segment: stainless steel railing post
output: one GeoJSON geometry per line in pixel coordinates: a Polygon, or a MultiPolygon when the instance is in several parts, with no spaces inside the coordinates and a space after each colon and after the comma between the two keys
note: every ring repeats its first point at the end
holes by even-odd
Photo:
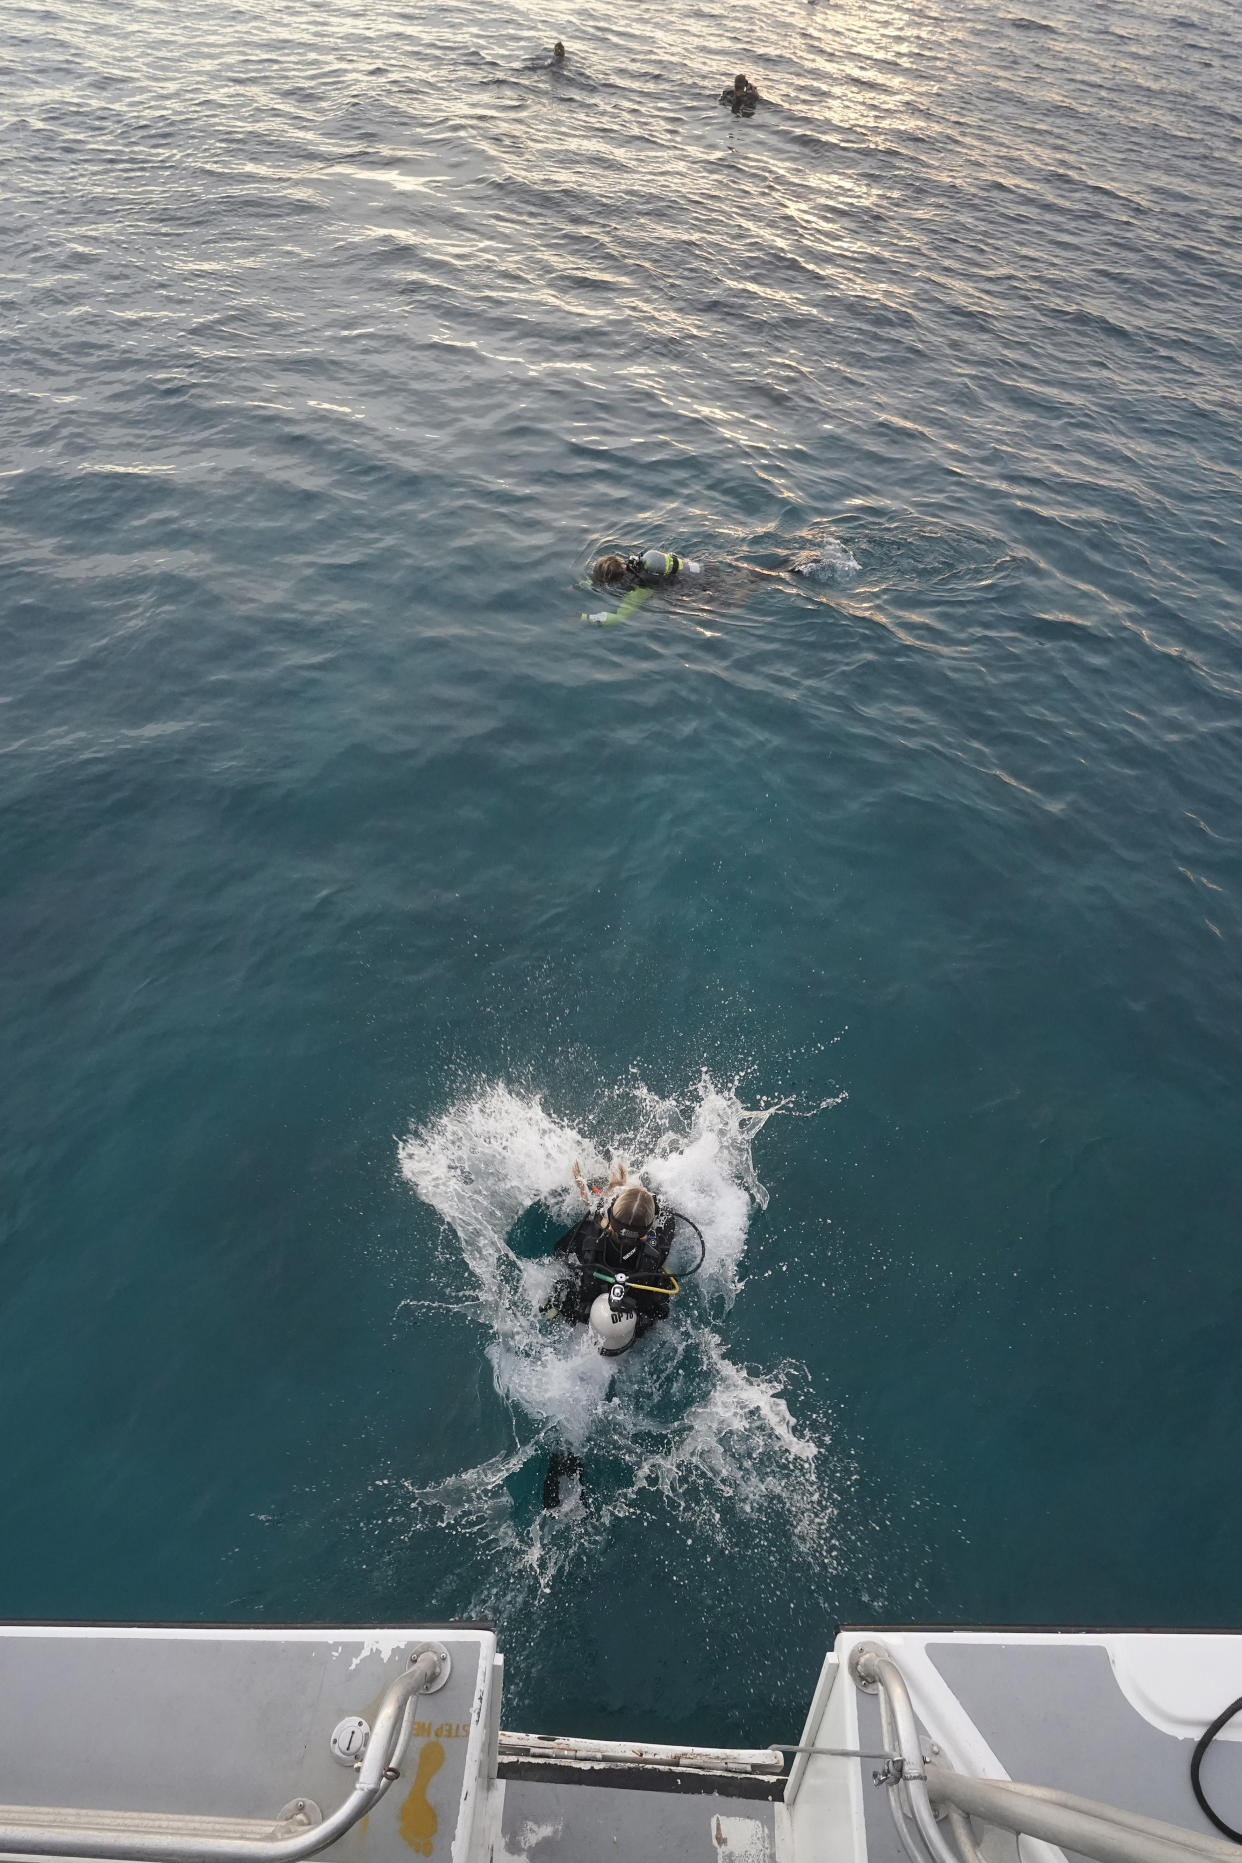
{"type": "Polygon", "coordinates": [[[865,1690],[878,1690],[889,1711],[895,1743],[900,1757],[900,1769],[887,1783],[890,1794],[895,1794],[899,1786],[905,1788],[918,1833],[934,1863],[962,1863],[940,1830],[929,1798],[920,1736],[906,1684],[896,1664],[879,1645],[861,1645],[850,1656],[850,1669],[857,1684],[865,1690]]]}

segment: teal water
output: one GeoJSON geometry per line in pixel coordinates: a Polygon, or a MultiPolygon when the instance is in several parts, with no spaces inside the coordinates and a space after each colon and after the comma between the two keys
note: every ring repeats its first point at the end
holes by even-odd
{"type": "Polygon", "coordinates": [[[1242,867],[1238,15],[1218,0],[855,0],[657,7],[341,4],[46,4],[4,10],[0,281],[0,935],[3,1493],[0,1612],[10,1617],[497,1619],[508,1654],[509,1725],[688,1738],[795,1738],[821,1650],[841,1620],[1236,1623],[1242,867]],[[544,1252],[574,1205],[568,1165],[624,1153],[708,1229],[709,1265],[669,1326],[615,1374],[537,1319],[544,1252]],[[715,592],[591,629],[579,579],[597,549],[659,544],[708,560],[715,592]],[[550,1445],[583,1446],[591,1510],[542,1517],[538,1494],[550,1445]],[[746,122],[713,101],[739,67],[773,100],[746,122]]]}

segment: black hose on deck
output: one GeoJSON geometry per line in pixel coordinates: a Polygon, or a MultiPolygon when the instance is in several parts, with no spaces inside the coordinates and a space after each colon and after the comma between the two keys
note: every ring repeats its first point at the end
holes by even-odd
{"type": "Polygon", "coordinates": [[[1242,1833],[1232,1828],[1219,1816],[1208,1802],[1200,1781],[1200,1769],[1202,1761],[1213,1740],[1230,1719],[1242,1709],[1242,1696],[1230,1704],[1207,1728],[1196,1744],[1190,1763],[1190,1779],[1194,1795],[1201,1809],[1217,1830],[1233,1841],[1242,1844],[1242,1833]]]}

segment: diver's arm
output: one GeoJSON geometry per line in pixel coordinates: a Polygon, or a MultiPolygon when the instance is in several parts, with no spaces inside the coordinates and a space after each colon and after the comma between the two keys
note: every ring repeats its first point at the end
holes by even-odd
{"type": "Polygon", "coordinates": [[[596,1219],[590,1215],[579,1220],[576,1225],[560,1237],[554,1246],[554,1256],[560,1260],[580,1259],[583,1244],[594,1228],[596,1219]]]}
{"type": "Polygon", "coordinates": [[[611,626],[625,620],[648,600],[655,591],[650,587],[638,586],[628,591],[623,597],[615,612],[604,610],[583,614],[582,618],[601,626],[611,626]]]}

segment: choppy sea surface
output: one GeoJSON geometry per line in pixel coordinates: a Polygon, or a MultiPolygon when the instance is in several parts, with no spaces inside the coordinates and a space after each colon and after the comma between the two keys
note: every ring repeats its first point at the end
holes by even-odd
{"type": "Polygon", "coordinates": [[[1222,0],[809,0],[537,7],[514,2],[8,3],[0,15],[0,1228],[1,1615],[272,1620],[492,1616],[508,1653],[508,1725],[661,1737],[794,1740],[822,1651],[840,1621],[1236,1623],[1242,1070],[1240,24],[1222,0]],[[614,1368],[539,1314],[551,1242],[575,1212],[572,1160],[597,1173],[621,1155],[705,1229],[709,1257],[665,1326],[614,1368]],[[702,584],[601,629],[581,581],[598,550],[652,545],[703,560],[702,584]],[[540,1509],[548,1454],[570,1444],[587,1464],[583,1506],[540,1509]],[[715,101],[739,68],[767,99],[749,121],[715,101]]]}

